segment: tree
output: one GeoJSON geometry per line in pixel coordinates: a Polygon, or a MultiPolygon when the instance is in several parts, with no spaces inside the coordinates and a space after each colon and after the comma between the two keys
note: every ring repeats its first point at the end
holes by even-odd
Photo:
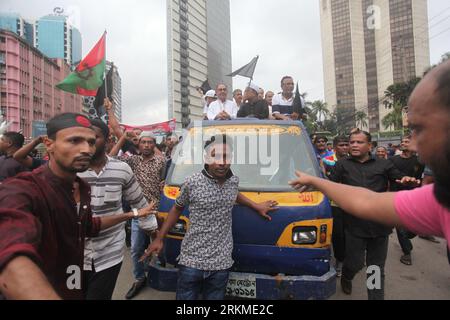
{"type": "Polygon", "coordinates": [[[403,107],[407,106],[408,101],[410,96],[417,85],[420,82],[421,78],[414,78],[405,83],[397,83],[390,86],[386,89],[384,99],[384,104],[387,109],[392,109],[395,104],[399,104],[403,107]]]}
{"type": "Polygon", "coordinates": [[[355,114],[355,118],[356,126],[359,128],[367,128],[368,126],[367,120],[368,118],[367,114],[363,111],[357,111],[355,114]]]}
{"type": "Polygon", "coordinates": [[[329,116],[330,112],[326,103],[320,100],[316,100],[310,104],[311,112],[314,116],[316,120],[316,121],[321,128],[323,128],[323,123],[327,118],[329,116]]]}
{"type": "Polygon", "coordinates": [[[403,125],[402,117],[402,113],[403,107],[400,103],[396,103],[394,106],[393,110],[382,119],[382,123],[386,130],[392,130],[393,127],[394,129],[395,130],[401,130],[403,125]]]}

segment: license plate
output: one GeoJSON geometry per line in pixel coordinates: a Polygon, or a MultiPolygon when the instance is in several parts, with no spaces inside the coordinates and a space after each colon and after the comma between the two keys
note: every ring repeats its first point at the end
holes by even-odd
{"type": "Polygon", "coordinates": [[[226,295],[230,297],[235,297],[252,299],[256,299],[256,277],[249,275],[239,275],[231,273],[229,279],[226,290],[226,295]]]}

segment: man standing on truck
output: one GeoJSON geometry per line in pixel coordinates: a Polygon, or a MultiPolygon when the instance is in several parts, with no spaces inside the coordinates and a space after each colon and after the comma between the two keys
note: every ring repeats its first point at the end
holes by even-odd
{"type": "Polygon", "coordinates": [[[205,145],[205,166],[204,170],[187,178],[181,188],[180,194],[170,212],[157,237],[148,248],[141,260],[145,259],[153,253],[159,254],[163,247],[163,240],[169,231],[177,222],[184,209],[189,206],[190,216],[190,226],[182,243],[178,266],[179,270],[176,296],[178,300],[198,300],[201,294],[205,300],[220,300],[224,298],[229,275],[229,271],[233,264],[232,255],[233,246],[232,227],[232,210],[235,203],[253,208],[263,218],[270,220],[269,212],[276,210],[277,203],[273,201],[257,204],[239,193],[239,178],[234,176],[230,168],[231,164],[232,145],[228,137],[220,135],[211,138],[205,145]]]}

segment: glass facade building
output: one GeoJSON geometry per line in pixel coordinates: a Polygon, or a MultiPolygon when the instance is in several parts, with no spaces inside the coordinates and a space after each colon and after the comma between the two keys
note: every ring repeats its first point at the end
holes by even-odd
{"type": "Polygon", "coordinates": [[[66,16],[60,15],[48,15],[39,19],[36,24],[36,40],[37,48],[47,56],[51,58],[63,58],[67,63],[72,64],[81,60],[82,53],[81,36],[80,32],[75,28],[68,24],[66,16]]]}
{"type": "Polygon", "coordinates": [[[25,20],[18,14],[11,13],[11,14],[4,13],[0,13],[0,29],[8,30],[15,33],[24,39],[30,45],[34,46],[34,24],[31,22],[25,20]]]}
{"type": "Polygon", "coordinates": [[[384,117],[391,111],[384,106],[383,101],[385,90],[394,83],[406,82],[415,77],[421,77],[430,64],[430,59],[427,0],[363,0],[359,1],[343,0],[320,0],[324,73],[325,100],[332,109],[337,111],[338,121],[345,124],[347,129],[355,126],[355,112],[362,111],[367,114],[368,124],[363,129],[376,132],[390,130],[382,125],[384,117]]]}

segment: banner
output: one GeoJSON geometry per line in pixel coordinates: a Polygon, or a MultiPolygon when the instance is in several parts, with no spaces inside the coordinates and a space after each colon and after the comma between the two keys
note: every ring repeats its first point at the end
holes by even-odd
{"type": "Polygon", "coordinates": [[[140,129],[145,132],[151,132],[153,135],[158,136],[164,136],[175,131],[176,127],[176,119],[173,119],[168,121],[160,123],[148,125],[140,126],[131,126],[123,124],[121,124],[121,126],[124,130],[129,131],[135,129],[140,129]]]}

